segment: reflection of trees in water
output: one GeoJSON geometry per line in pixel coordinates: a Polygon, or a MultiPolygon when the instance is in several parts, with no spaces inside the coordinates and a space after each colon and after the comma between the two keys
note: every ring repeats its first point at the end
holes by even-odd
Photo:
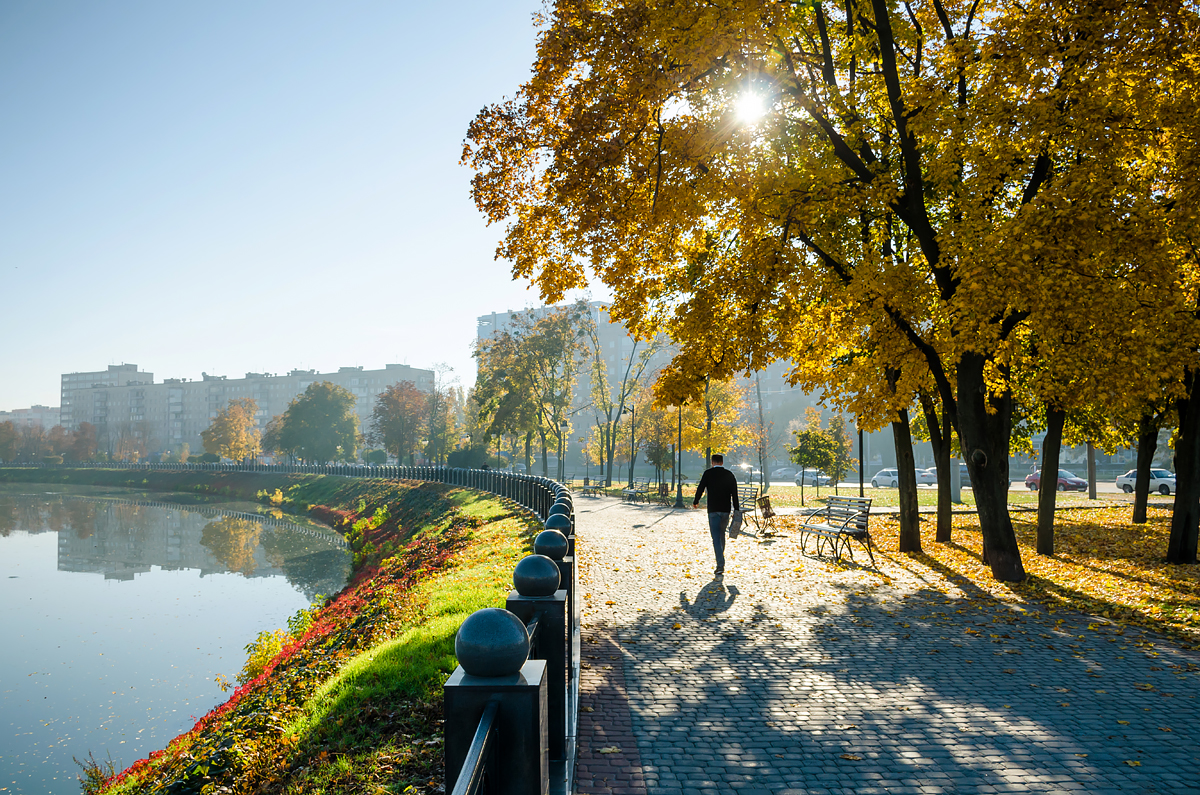
{"type": "Polygon", "coordinates": [[[15,531],[19,529],[19,518],[16,501],[11,498],[0,497],[0,537],[6,537],[15,531]]]}
{"type": "Polygon", "coordinates": [[[68,515],[68,523],[77,538],[86,539],[92,536],[95,530],[96,523],[97,507],[96,503],[77,500],[63,500],[63,505],[68,515]]]}
{"type": "Polygon", "coordinates": [[[350,560],[346,551],[338,549],[328,549],[288,558],[283,561],[282,567],[287,581],[302,592],[311,603],[318,594],[330,595],[339,592],[345,585],[349,574],[350,560]]]}
{"type": "Polygon", "coordinates": [[[256,568],[255,554],[260,542],[261,524],[241,517],[226,516],[218,520],[210,522],[202,529],[200,543],[208,549],[216,559],[230,570],[248,577],[253,575],[256,568]]]}

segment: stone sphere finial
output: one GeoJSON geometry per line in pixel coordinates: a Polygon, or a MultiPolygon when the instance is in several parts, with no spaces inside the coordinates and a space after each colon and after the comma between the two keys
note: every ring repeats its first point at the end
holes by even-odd
{"type": "Polygon", "coordinates": [[[563,533],[564,537],[571,531],[571,522],[569,516],[561,514],[549,514],[544,523],[544,530],[557,530],[563,533]]]}
{"type": "Polygon", "coordinates": [[[557,564],[550,558],[544,555],[534,554],[526,557],[518,563],[514,570],[513,577],[514,587],[521,596],[538,597],[552,596],[559,587],[560,583],[560,572],[557,564]]]}
{"type": "Polygon", "coordinates": [[[518,673],[529,656],[529,636],[524,624],[516,615],[502,608],[485,608],[472,613],[462,624],[456,636],[455,652],[461,666],[468,675],[484,677],[498,677],[518,673]]]}
{"type": "Polygon", "coordinates": [[[562,560],[567,553],[569,548],[568,540],[564,534],[558,530],[550,529],[541,531],[535,539],[534,550],[536,554],[545,556],[556,561],[562,560]]]}

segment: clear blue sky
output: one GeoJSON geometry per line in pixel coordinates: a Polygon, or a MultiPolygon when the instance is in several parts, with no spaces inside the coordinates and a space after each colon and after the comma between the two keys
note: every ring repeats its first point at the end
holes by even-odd
{"type": "Polygon", "coordinates": [[[449,363],[465,384],[474,380],[469,348],[478,315],[536,304],[538,295],[510,278],[508,264],[492,260],[501,228],[487,227],[469,199],[469,170],[457,165],[466,126],[483,105],[511,95],[528,75],[534,54],[536,0],[455,3],[355,2],[79,2],[6,0],[0,12],[0,409],[58,403],[59,375],[130,361],[162,377],[199,377],[201,371],[239,377],[245,372],[364,365],[449,363]]]}

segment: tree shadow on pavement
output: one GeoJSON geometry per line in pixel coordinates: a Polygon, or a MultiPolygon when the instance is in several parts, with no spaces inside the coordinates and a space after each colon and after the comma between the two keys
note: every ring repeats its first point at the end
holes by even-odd
{"type": "Polygon", "coordinates": [[[745,602],[736,584],[714,578],[693,594],[681,593],[678,608],[664,613],[643,612],[621,629],[633,722],[649,793],[992,792],[996,787],[1029,791],[1187,791],[1193,787],[1193,752],[1200,744],[1200,675],[1188,672],[1186,654],[1144,634],[1111,635],[1089,629],[1085,615],[1019,610],[959,581],[964,593],[952,595],[931,585],[901,597],[895,591],[858,587],[827,603],[784,616],[745,602]]]}

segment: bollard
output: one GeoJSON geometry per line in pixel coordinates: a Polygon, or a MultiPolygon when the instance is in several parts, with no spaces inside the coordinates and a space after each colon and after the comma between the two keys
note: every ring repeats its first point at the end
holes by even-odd
{"type": "Polygon", "coordinates": [[[567,690],[570,679],[567,625],[566,591],[559,588],[560,573],[556,562],[543,555],[529,555],[518,564],[513,575],[515,590],[507,599],[506,609],[527,623],[540,613],[536,656],[546,662],[549,747],[550,758],[558,760],[566,759],[567,705],[567,690]]]}
{"type": "Polygon", "coordinates": [[[494,776],[489,776],[492,792],[498,795],[544,795],[549,789],[547,662],[540,660],[526,660],[530,643],[524,624],[517,616],[498,608],[488,608],[474,612],[463,624],[456,638],[455,648],[460,664],[444,686],[445,792],[452,791],[463,768],[481,719],[494,703],[494,776]]]}

